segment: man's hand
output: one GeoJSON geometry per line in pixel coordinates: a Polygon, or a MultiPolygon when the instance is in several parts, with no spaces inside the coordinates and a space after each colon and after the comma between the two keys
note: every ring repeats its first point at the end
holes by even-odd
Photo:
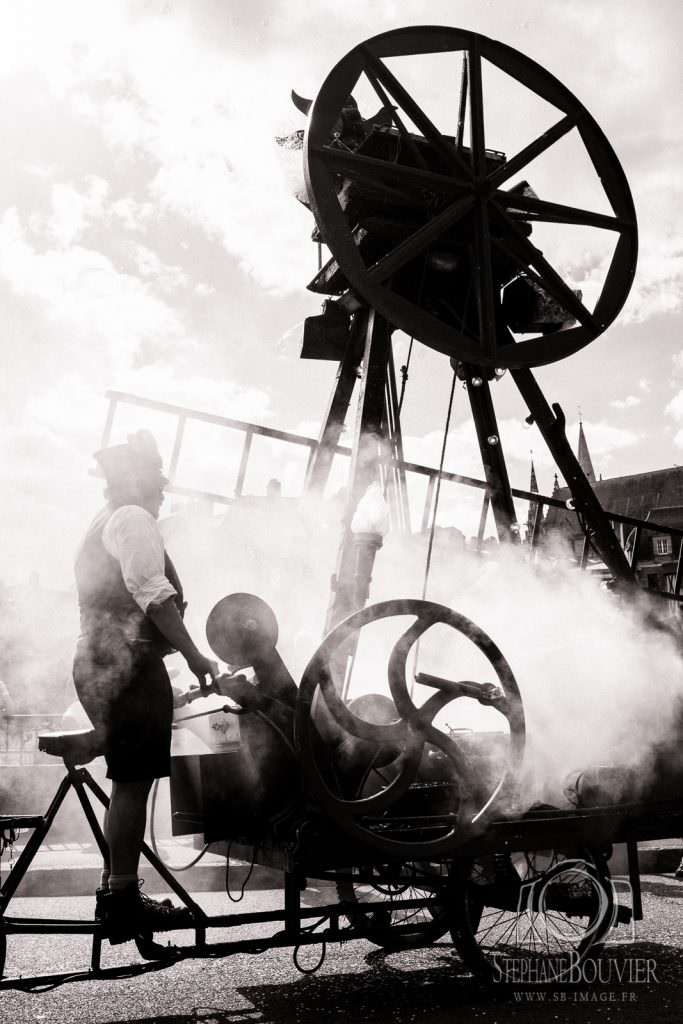
{"type": "Polygon", "coordinates": [[[146,615],[162,633],[172,647],[180,652],[185,659],[190,669],[199,681],[200,687],[204,692],[210,688],[206,681],[207,675],[213,680],[219,673],[217,663],[201,654],[192,640],[174,603],[173,598],[169,597],[160,605],[149,605],[146,615]]]}
{"type": "Polygon", "coordinates": [[[207,685],[206,677],[209,676],[211,683],[219,674],[218,664],[214,661],[197,652],[187,659],[188,666],[198,680],[202,690],[207,690],[210,685],[210,681],[207,685]]]}

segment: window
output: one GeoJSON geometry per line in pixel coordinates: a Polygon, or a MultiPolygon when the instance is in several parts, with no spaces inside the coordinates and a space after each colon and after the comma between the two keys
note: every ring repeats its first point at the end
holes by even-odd
{"type": "Polygon", "coordinates": [[[667,536],[668,537],[656,537],[654,541],[655,555],[662,555],[671,554],[672,550],[672,543],[671,538],[667,536]]]}

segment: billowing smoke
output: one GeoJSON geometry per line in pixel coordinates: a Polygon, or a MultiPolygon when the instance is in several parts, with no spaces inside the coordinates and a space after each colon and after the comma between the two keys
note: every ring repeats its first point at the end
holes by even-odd
{"type": "MultiPolygon", "coordinates": [[[[428,599],[455,609],[488,632],[508,661],[521,689],[528,735],[524,801],[564,802],[563,781],[568,772],[602,764],[634,769],[643,786],[661,764],[662,749],[673,745],[683,693],[683,667],[676,643],[667,633],[645,627],[643,609],[626,605],[587,572],[579,572],[561,556],[530,562],[528,549],[494,546],[478,556],[449,530],[437,530],[426,589],[428,599]]],[[[342,506],[334,499],[295,499],[275,494],[241,499],[218,513],[209,506],[193,505],[161,522],[168,548],[182,577],[189,604],[186,623],[201,649],[208,650],[204,635],[205,620],[213,605],[227,593],[252,591],[270,604],[279,620],[278,650],[297,683],[323,635],[340,533],[342,506]]],[[[496,682],[494,671],[468,640],[445,626],[434,626],[407,659],[407,681],[418,704],[427,698],[426,689],[410,684],[415,670],[453,679],[496,682]]],[[[375,558],[370,601],[423,597],[427,536],[388,534],[375,558]]],[[[411,621],[405,618],[370,625],[360,641],[348,696],[387,691],[387,663],[392,646],[411,621]]],[[[441,712],[438,722],[443,729],[496,732],[506,726],[500,715],[469,700],[458,700],[441,712]]],[[[50,664],[68,664],[76,643],[75,600],[72,596],[72,637],[57,637],[33,685],[37,702],[42,680],[50,680],[50,664]]],[[[173,684],[186,688],[193,680],[179,655],[168,660],[179,673],[173,684]]],[[[74,695],[65,686],[61,700],[50,705],[62,712],[74,695]]]]}
{"type": "MultiPolygon", "coordinates": [[[[566,773],[602,764],[634,768],[643,786],[650,778],[662,746],[671,745],[683,694],[683,665],[675,640],[665,632],[645,626],[645,608],[628,606],[587,572],[580,572],[559,554],[531,563],[528,548],[495,547],[481,556],[454,542],[449,531],[437,531],[427,586],[427,598],[455,609],[487,631],[508,661],[520,687],[526,715],[528,737],[525,776],[525,801],[566,802],[561,792],[566,773]]],[[[190,626],[198,636],[211,605],[227,592],[252,590],[271,604],[281,625],[278,648],[296,681],[322,637],[339,535],[341,509],[337,503],[312,499],[302,502],[256,500],[231,507],[223,517],[187,518],[168,523],[169,547],[182,570],[191,604],[190,626]]],[[[389,535],[375,559],[370,601],[423,596],[427,537],[389,535]]],[[[407,660],[408,686],[414,669],[450,678],[496,682],[495,672],[479,652],[446,626],[434,626],[407,660]]],[[[349,695],[387,691],[387,664],[392,645],[411,621],[404,618],[369,625],[359,643],[349,695]]],[[[469,700],[454,701],[439,717],[444,728],[495,731],[506,727],[500,715],[469,700]]],[[[414,699],[421,704],[428,692],[417,686],[414,699]]]]}

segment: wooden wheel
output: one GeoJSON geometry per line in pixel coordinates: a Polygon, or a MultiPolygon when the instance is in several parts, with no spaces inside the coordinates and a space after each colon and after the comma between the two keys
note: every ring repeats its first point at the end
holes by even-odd
{"type": "Polygon", "coordinates": [[[604,331],[622,309],[635,273],[637,234],[635,211],[625,175],[605,135],[581,102],[549,72],[512,48],[475,33],[452,28],[428,26],[389,31],[358,45],[334,67],[313,103],[304,146],[304,167],[308,196],[321,236],[335,258],[311,287],[332,294],[324,282],[342,278],[336,293],[348,287],[399,329],[452,358],[482,367],[518,368],[552,363],[584,347],[604,331]],[[467,56],[468,75],[469,147],[439,129],[387,64],[387,58],[450,53],[467,56]],[[509,157],[488,148],[496,139],[487,139],[482,70],[489,63],[556,110],[557,120],[509,157]],[[599,183],[610,210],[609,214],[541,199],[511,180],[572,133],[577,132],[592,186],[599,183]],[[615,244],[595,301],[586,305],[566,277],[529,238],[533,223],[554,223],[558,232],[578,226],[609,235],[615,244]],[[392,125],[350,135],[339,130],[349,109],[347,97],[360,85],[372,88],[386,110],[394,109],[392,125]],[[508,285],[531,301],[537,295],[560,312],[550,334],[523,315],[506,313],[503,290],[508,285]]]}
{"type": "Polygon", "coordinates": [[[480,831],[511,788],[521,763],[524,743],[524,717],[517,684],[506,660],[487,634],[463,616],[442,605],[416,600],[395,600],[372,605],[350,616],[329,633],[303,673],[295,715],[295,737],[305,781],[322,809],[350,836],[395,858],[424,861],[449,853],[480,831]],[[394,723],[376,724],[364,720],[345,705],[334,686],[332,665],[336,655],[366,624],[395,616],[414,616],[415,622],[401,635],[388,658],[388,683],[398,717],[394,723]],[[417,681],[437,691],[418,707],[413,701],[407,679],[407,662],[414,645],[435,624],[445,624],[466,636],[484,655],[497,678],[496,684],[451,680],[422,673],[417,681]],[[463,697],[472,699],[500,714],[509,728],[503,762],[496,762],[495,777],[482,786],[460,742],[433,725],[436,715],[453,701],[463,697]],[[339,730],[377,748],[380,770],[373,786],[349,795],[345,787],[346,765],[332,765],[333,750],[326,743],[331,719],[339,730]]]}

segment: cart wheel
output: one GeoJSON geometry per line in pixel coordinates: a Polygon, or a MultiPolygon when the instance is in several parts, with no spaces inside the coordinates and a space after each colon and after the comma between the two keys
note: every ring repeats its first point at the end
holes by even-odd
{"type": "Polygon", "coordinates": [[[593,850],[569,851],[545,850],[508,855],[496,854],[457,864],[452,871],[450,892],[451,934],[455,945],[465,964],[479,977],[500,982],[528,984],[568,980],[588,953],[597,953],[614,923],[617,907],[614,890],[603,853],[593,850]]]}
{"type": "Polygon", "coordinates": [[[406,863],[401,865],[374,866],[366,870],[354,869],[354,874],[359,875],[358,880],[337,881],[338,898],[341,902],[376,905],[376,911],[371,914],[346,914],[350,924],[370,942],[387,950],[403,950],[426,946],[438,940],[448,929],[449,921],[445,897],[437,906],[403,909],[392,909],[392,901],[434,897],[447,887],[446,867],[441,864],[406,863]]]}

